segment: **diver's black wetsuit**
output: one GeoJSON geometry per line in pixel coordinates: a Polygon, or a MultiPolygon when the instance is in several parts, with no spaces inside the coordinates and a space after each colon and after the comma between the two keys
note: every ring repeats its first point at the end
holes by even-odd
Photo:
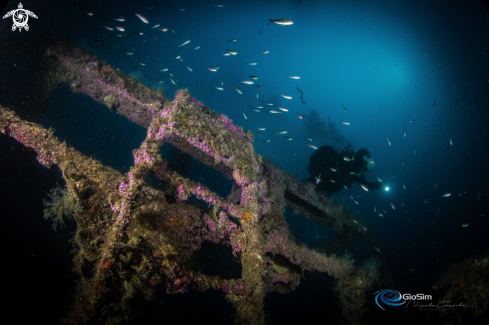
{"type": "Polygon", "coordinates": [[[308,168],[310,175],[309,181],[316,185],[316,190],[324,192],[327,197],[345,187],[349,188],[355,183],[363,184],[370,190],[381,189],[382,182],[368,182],[361,170],[368,171],[363,156],[370,157],[370,153],[365,149],[360,149],[356,154],[348,147],[342,150],[337,150],[327,145],[318,148],[311,156],[308,168]],[[344,157],[350,157],[351,161],[344,160],[344,157]],[[321,181],[317,183],[316,177],[320,177],[321,181]]]}

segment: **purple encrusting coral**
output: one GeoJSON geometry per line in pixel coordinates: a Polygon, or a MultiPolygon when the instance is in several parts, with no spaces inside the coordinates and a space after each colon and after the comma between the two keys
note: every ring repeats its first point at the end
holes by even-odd
{"type": "MultiPolygon", "coordinates": [[[[83,93],[147,129],[147,137],[140,147],[133,151],[134,165],[126,176],[85,156],[54,137],[52,131],[20,119],[12,111],[0,107],[0,131],[35,151],[39,162],[45,166],[57,165],[62,171],[69,192],[84,209],[75,216],[78,228],[75,239],[81,248],[74,261],[82,283],[74,308],[69,317],[71,323],[87,323],[96,318],[105,318],[104,322],[120,322],[133,316],[132,310],[124,303],[140,297],[152,299],[157,284],[165,279],[167,293],[186,292],[189,286],[198,290],[217,289],[227,295],[236,307],[238,323],[265,324],[263,305],[264,294],[271,291],[290,292],[300,284],[301,270],[326,272],[343,283],[362,270],[355,267],[349,259],[325,255],[296,242],[284,218],[285,205],[306,217],[334,228],[339,234],[334,244],[341,248],[366,234],[372,243],[374,238],[361,221],[353,222],[354,216],[339,205],[315,192],[312,184],[304,184],[257,154],[253,147],[253,134],[233,124],[227,116],[217,114],[189,95],[188,90],[179,90],[173,101],[135,81],[83,50],[63,43],[46,52],[54,58],[52,81],[71,84],[71,90],[83,93]],[[167,168],[167,163],[158,153],[166,141],[235,181],[229,198],[221,197],[202,184],[198,184],[167,168]],[[231,247],[242,264],[242,278],[226,280],[216,276],[207,276],[188,267],[193,254],[206,241],[231,247]],[[149,174],[168,183],[165,191],[158,190],[145,183],[149,174]],[[187,202],[191,195],[209,204],[209,209],[203,209],[187,202]],[[285,257],[289,264],[277,263],[285,257]]],[[[358,288],[363,293],[367,288],[367,282],[358,288]]]]}

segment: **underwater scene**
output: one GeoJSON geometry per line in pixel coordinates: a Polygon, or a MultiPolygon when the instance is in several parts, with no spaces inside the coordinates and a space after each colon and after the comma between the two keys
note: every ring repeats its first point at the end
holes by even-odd
{"type": "Polygon", "coordinates": [[[372,0],[152,1],[49,1],[2,1],[0,30],[0,196],[3,313],[21,324],[400,324],[489,324],[489,0],[423,0],[401,1],[372,0]]]}

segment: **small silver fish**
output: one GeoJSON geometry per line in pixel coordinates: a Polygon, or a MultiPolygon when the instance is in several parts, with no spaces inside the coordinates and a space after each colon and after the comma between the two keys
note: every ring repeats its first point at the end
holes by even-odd
{"type": "Polygon", "coordinates": [[[216,68],[209,68],[207,69],[213,72],[218,72],[216,71],[220,68],[218,67],[214,67],[216,68]]]}
{"type": "Polygon", "coordinates": [[[288,19],[269,19],[269,24],[275,24],[284,26],[289,25],[295,24],[294,23],[292,20],[288,19]]]}
{"type": "Polygon", "coordinates": [[[295,79],[300,79],[300,77],[298,76],[287,76],[288,78],[295,79]]]}
{"type": "Polygon", "coordinates": [[[307,143],[307,147],[308,146],[316,150],[319,148],[315,145],[307,143]]]}
{"type": "Polygon", "coordinates": [[[255,76],[250,75],[249,78],[254,80],[259,79],[257,78],[259,77],[255,76]]]}
{"type": "Polygon", "coordinates": [[[113,28],[108,26],[104,26],[104,28],[108,29],[106,30],[111,30],[111,31],[115,29],[113,28]]]}
{"type": "Polygon", "coordinates": [[[266,129],[266,128],[256,128],[261,131],[267,130],[266,129]]]}
{"type": "Polygon", "coordinates": [[[125,31],[125,28],[121,26],[115,26],[116,29],[123,32],[125,31]]]}
{"type": "Polygon", "coordinates": [[[230,40],[226,41],[228,42],[235,42],[238,40],[236,39],[232,39],[230,40]]]}
{"type": "Polygon", "coordinates": [[[282,97],[286,99],[292,99],[292,97],[288,95],[285,95],[281,94],[282,97]]]}
{"type": "Polygon", "coordinates": [[[277,132],[274,134],[285,134],[288,132],[285,130],[277,132]]]}
{"type": "Polygon", "coordinates": [[[451,195],[451,193],[445,193],[441,196],[444,197],[450,197],[451,195]]]}
{"type": "Polygon", "coordinates": [[[278,114],[283,112],[282,111],[276,110],[270,110],[270,113],[274,114],[278,114]]]}
{"type": "Polygon", "coordinates": [[[296,115],[297,115],[299,119],[303,119],[305,117],[301,114],[296,113],[296,115]]]}
{"type": "Polygon", "coordinates": [[[250,85],[255,83],[253,81],[245,80],[243,81],[241,81],[241,83],[250,85]]]}
{"type": "Polygon", "coordinates": [[[243,115],[245,118],[246,120],[247,118],[247,117],[244,111],[242,111],[243,115]]]}
{"type": "Polygon", "coordinates": [[[346,125],[350,125],[350,122],[343,121],[339,123],[346,125]]]}
{"type": "Polygon", "coordinates": [[[191,42],[191,40],[188,40],[186,41],[177,47],[181,47],[191,42]]]}
{"type": "Polygon", "coordinates": [[[286,140],[293,140],[293,138],[291,137],[286,137],[288,136],[284,137],[286,140]]]}
{"type": "Polygon", "coordinates": [[[285,112],[289,111],[288,110],[288,109],[282,107],[278,107],[279,109],[285,112]]]}
{"type": "Polygon", "coordinates": [[[156,25],[151,28],[152,29],[157,28],[161,25],[159,24],[156,25]]]}
{"type": "Polygon", "coordinates": [[[390,140],[386,137],[385,137],[387,141],[389,146],[391,146],[391,144],[390,140]]]}
{"type": "Polygon", "coordinates": [[[224,89],[221,87],[214,87],[217,89],[222,91],[224,89]]]}
{"type": "Polygon", "coordinates": [[[234,87],[236,91],[240,94],[243,94],[242,90],[237,87],[234,87]]]}
{"type": "Polygon", "coordinates": [[[189,69],[188,70],[192,72],[193,71],[189,66],[185,66],[189,69]]]}
{"type": "Polygon", "coordinates": [[[258,64],[254,62],[250,63],[245,63],[248,65],[252,65],[253,66],[258,64]]]}
{"type": "Polygon", "coordinates": [[[145,17],[142,15],[138,13],[135,13],[136,16],[142,20],[140,21],[142,21],[147,24],[149,24],[149,20],[145,17]]]}
{"type": "Polygon", "coordinates": [[[271,51],[266,50],[268,51],[264,51],[259,54],[267,54],[271,51]]]}
{"type": "Polygon", "coordinates": [[[226,49],[229,54],[233,55],[237,55],[239,53],[235,50],[232,50],[226,49]]]}
{"type": "Polygon", "coordinates": [[[348,112],[348,111],[346,107],[342,105],[343,109],[344,107],[345,112],[349,113],[348,112]]]}

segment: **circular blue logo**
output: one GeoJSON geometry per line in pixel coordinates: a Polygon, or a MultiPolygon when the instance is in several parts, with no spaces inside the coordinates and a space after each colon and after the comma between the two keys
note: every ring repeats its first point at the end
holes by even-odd
{"type": "Polygon", "coordinates": [[[405,301],[401,302],[402,296],[399,292],[395,290],[385,289],[386,290],[381,290],[374,293],[375,297],[375,301],[378,306],[383,310],[386,310],[380,305],[379,300],[383,304],[390,306],[398,306],[402,305],[406,302],[405,301]]]}

